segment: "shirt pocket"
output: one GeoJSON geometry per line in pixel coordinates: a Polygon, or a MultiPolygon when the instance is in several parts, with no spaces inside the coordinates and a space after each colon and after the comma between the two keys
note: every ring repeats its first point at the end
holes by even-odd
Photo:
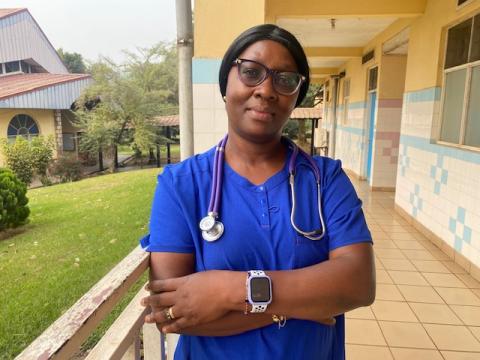
{"type": "Polygon", "coordinates": [[[328,260],[329,254],[328,237],[326,236],[319,240],[311,240],[303,236],[297,234],[295,238],[295,268],[301,268],[313,265],[328,260]]]}

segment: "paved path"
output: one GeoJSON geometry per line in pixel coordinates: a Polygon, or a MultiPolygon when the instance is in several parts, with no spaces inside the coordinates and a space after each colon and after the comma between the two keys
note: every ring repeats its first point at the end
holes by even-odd
{"type": "Polygon", "coordinates": [[[372,306],[357,309],[346,314],[347,320],[346,328],[347,360],[480,360],[480,284],[394,211],[394,192],[370,192],[366,183],[352,180],[360,197],[364,202],[364,209],[374,240],[377,274],[377,293],[376,300],[372,306]]]}

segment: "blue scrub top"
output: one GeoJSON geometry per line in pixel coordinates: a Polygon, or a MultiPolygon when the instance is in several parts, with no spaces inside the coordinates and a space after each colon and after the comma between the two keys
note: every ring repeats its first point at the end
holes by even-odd
{"type": "MultiPolygon", "coordinates": [[[[327,260],[330,251],[341,246],[362,242],[371,242],[371,235],[367,227],[359,199],[350,181],[342,169],[340,161],[322,157],[314,157],[321,174],[321,187],[323,214],[328,232],[322,240],[312,241],[296,233],[290,222],[291,198],[288,177],[288,159],[283,169],[260,185],[255,185],[236,172],[225,162],[220,218],[226,228],[223,236],[215,242],[206,242],[202,237],[198,224],[207,212],[210,196],[214,151],[213,147],[207,152],[190,158],[178,164],[167,166],[159,177],[153,201],[149,235],[140,240],[142,247],[148,252],[166,252],[191,253],[195,255],[196,271],[217,270],[288,270],[306,267],[327,260]]],[[[291,359],[345,360],[345,339],[344,316],[339,315],[335,326],[328,326],[305,320],[288,319],[286,326],[280,329],[274,324],[234,336],[216,337],[181,336],[175,354],[175,359],[256,359],[291,359]]],[[[296,222],[300,228],[309,231],[320,227],[317,205],[315,178],[303,156],[299,155],[297,159],[296,186],[296,222]]]]}

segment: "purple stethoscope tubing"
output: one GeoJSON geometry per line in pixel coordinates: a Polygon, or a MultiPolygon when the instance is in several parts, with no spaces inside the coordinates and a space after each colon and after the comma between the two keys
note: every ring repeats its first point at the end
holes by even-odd
{"type": "MultiPolygon", "coordinates": [[[[317,165],[310,155],[305,152],[289,139],[286,140],[293,151],[289,161],[289,179],[292,201],[292,206],[290,219],[293,228],[300,234],[311,240],[319,240],[323,238],[326,232],[325,223],[323,217],[321,203],[321,183],[320,172],[317,165]],[[321,228],[311,231],[305,231],[299,228],[295,223],[296,198],[295,193],[295,182],[296,160],[300,153],[308,162],[308,166],[312,171],[315,178],[317,190],[317,205],[321,228]]],[[[203,218],[200,224],[203,238],[208,241],[214,241],[222,236],[224,229],[223,224],[218,220],[221,197],[221,193],[223,177],[223,167],[225,150],[225,146],[228,139],[228,133],[217,145],[214,157],[212,183],[211,192],[207,216],[203,218]],[[205,221],[208,225],[202,225],[205,221]]]]}

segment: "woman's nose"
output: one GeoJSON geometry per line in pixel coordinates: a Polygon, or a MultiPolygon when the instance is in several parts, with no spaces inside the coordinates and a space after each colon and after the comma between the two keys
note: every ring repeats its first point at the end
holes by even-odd
{"type": "Polygon", "coordinates": [[[277,99],[278,95],[276,91],[273,86],[273,79],[271,75],[269,74],[265,80],[260,84],[255,87],[254,94],[255,97],[260,97],[266,100],[272,101],[277,99]]]}

